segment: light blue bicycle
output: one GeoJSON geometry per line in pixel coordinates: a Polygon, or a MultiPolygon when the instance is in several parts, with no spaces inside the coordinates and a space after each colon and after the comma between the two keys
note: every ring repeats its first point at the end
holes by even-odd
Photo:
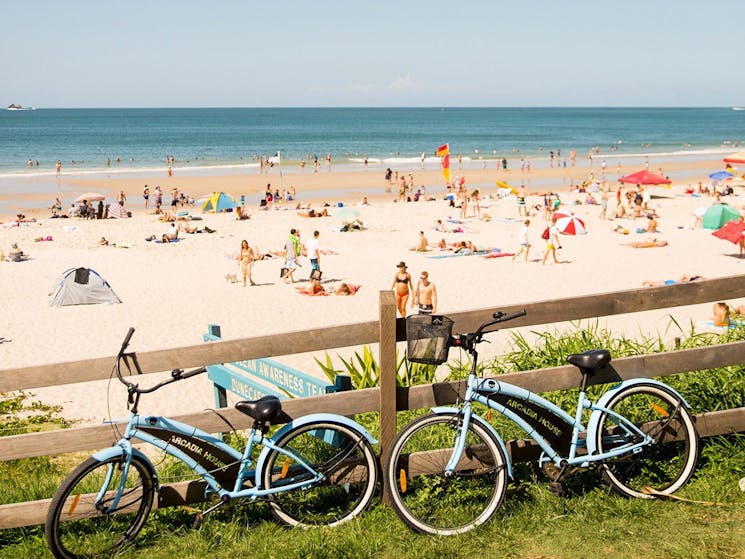
{"type": "Polygon", "coordinates": [[[379,477],[377,458],[371,445],[377,442],[362,426],[350,419],[335,414],[317,413],[291,420],[283,414],[279,400],[274,397],[238,402],[235,407],[254,420],[243,452],[239,452],[219,438],[186,424],[163,417],[139,415],[138,408],[141,395],[151,393],[164,386],[206,372],[204,367],[186,372],[176,368],[169,379],[149,388],[143,388],[122,378],[121,362],[141,373],[135,353],[125,353],[134,330],[130,329],[117,356],[114,370],[118,379],[127,386],[131,415],[122,437],[114,446],[95,454],[82,463],[63,481],[51,501],[45,528],[47,542],[55,557],[68,559],[82,557],[107,557],[135,538],[145,522],[159,488],[156,471],[147,455],[132,446],[134,440],[148,443],[179,460],[204,480],[206,497],[215,503],[196,517],[195,528],[200,525],[204,515],[236,499],[266,500],[277,519],[291,526],[335,526],[356,516],[366,509],[375,496],[379,477]],[[270,424],[289,422],[269,438],[267,434],[270,424]]]}
{"type": "Polygon", "coordinates": [[[656,493],[670,494],[682,487],[691,477],[697,462],[698,438],[688,404],[675,390],[657,380],[637,379],[624,381],[604,393],[597,402],[590,401],[586,392],[587,379],[611,362],[608,350],[593,350],[567,357],[567,361],[580,369],[582,378],[575,416],[530,391],[502,381],[477,376],[477,345],[492,326],[525,315],[523,311],[510,315],[498,312],[474,333],[449,336],[450,318],[439,316],[414,316],[407,319],[409,359],[436,364],[447,359],[447,347],[461,347],[471,355],[471,368],[463,401],[457,407],[438,407],[404,427],[395,439],[384,474],[394,509],[409,527],[420,533],[451,535],[466,532],[489,520],[501,505],[512,468],[505,444],[495,428],[500,417],[503,425],[513,422],[543,450],[538,463],[551,480],[553,492],[560,493],[560,482],[573,471],[598,465],[604,479],[614,490],[627,497],[652,498],[656,493]],[[444,337],[428,337],[427,331],[442,331],[443,325],[448,328],[444,337]],[[420,332],[419,339],[412,339],[408,331],[420,332]],[[486,407],[483,418],[475,404],[486,407]],[[416,354],[416,347],[422,348],[421,355],[416,354]]]}

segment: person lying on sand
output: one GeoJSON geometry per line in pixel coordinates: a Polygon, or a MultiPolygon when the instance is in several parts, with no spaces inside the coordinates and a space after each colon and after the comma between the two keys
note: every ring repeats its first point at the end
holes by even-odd
{"type": "Polygon", "coordinates": [[[334,292],[335,295],[341,295],[346,296],[355,295],[361,286],[352,284],[342,283],[334,292]]]}
{"type": "Polygon", "coordinates": [[[638,241],[626,244],[626,246],[630,246],[634,248],[642,248],[661,247],[668,246],[668,242],[663,240],[652,239],[648,241],[638,241]]]}
{"type": "Polygon", "coordinates": [[[301,217],[307,217],[311,218],[316,217],[327,217],[330,215],[327,208],[323,208],[323,210],[317,210],[313,209],[305,210],[301,210],[297,212],[297,215],[301,217]]]}
{"type": "Polygon", "coordinates": [[[684,275],[676,280],[671,279],[661,280],[646,280],[641,284],[646,287],[656,287],[661,286],[672,285],[682,283],[686,283],[694,281],[704,279],[699,275],[684,275]]]}
{"type": "Polygon", "coordinates": [[[321,296],[328,295],[324,288],[318,279],[312,279],[309,286],[305,287],[298,287],[296,288],[299,293],[314,296],[321,296]]]}

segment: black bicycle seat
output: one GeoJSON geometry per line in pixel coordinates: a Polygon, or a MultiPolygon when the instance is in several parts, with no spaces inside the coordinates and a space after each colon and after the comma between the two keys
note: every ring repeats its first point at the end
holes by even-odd
{"type": "Polygon", "coordinates": [[[260,422],[264,422],[271,421],[279,416],[281,412],[281,401],[275,396],[265,396],[257,400],[251,401],[240,401],[235,404],[235,408],[239,411],[260,422]]]}
{"type": "Polygon", "coordinates": [[[611,355],[609,351],[605,349],[598,349],[594,350],[589,350],[579,354],[572,354],[566,357],[567,362],[583,370],[581,371],[599,369],[605,367],[611,360],[611,355]]]}

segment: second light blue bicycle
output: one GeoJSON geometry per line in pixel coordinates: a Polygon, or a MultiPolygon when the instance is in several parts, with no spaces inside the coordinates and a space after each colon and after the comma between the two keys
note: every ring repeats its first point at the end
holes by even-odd
{"type": "Polygon", "coordinates": [[[650,378],[627,380],[605,392],[596,402],[589,399],[586,390],[588,379],[611,362],[608,350],[593,350],[567,357],[567,361],[580,369],[582,377],[576,412],[571,415],[542,397],[523,388],[495,379],[477,377],[477,345],[494,325],[525,315],[522,311],[511,315],[498,312],[475,332],[456,336],[427,337],[427,332],[452,323],[447,317],[421,315],[407,318],[407,328],[425,333],[418,339],[409,338],[409,360],[436,363],[446,360],[448,347],[461,347],[471,355],[471,369],[464,398],[458,406],[433,408],[431,413],[414,420],[402,429],[394,442],[384,474],[393,507],[406,524],[417,532],[442,535],[461,534],[489,520],[502,504],[512,468],[506,446],[490,416],[494,410],[505,424],[512,422],[533,439],[542,452],[538,462],[558,493],[561,483],[572,471],[597,466],[606,482],[619,493],[629,497],[646,498],[675,492],[690,479],[697,462],[698,438],[689,406],[680,394],[665,384],[650,378]],[[421,356],[412,353],[411,348],[422,348],[421,356]]]}

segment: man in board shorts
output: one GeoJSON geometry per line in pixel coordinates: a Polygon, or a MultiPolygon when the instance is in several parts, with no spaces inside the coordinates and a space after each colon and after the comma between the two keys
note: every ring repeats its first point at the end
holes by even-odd
{"type": "Polygon", "coordinates": [[[414,296],[414,302],[418,304],[418,313],[428,315],[436,313],[437,301],[437,294],[435,285],[428,280],[428,272],[424,271],[420,274],[420,279],[417,285],[414,296]]]}

